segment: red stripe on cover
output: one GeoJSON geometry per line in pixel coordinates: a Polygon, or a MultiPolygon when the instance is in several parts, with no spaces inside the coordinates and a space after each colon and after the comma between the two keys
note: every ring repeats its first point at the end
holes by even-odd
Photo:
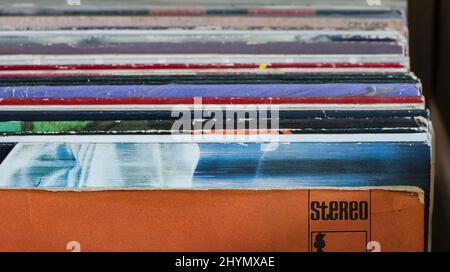
{"type": "Polygon", "coordinates": [[[290,63],[273,63],[271,64],[116,64],[106,65],[96,64],[92,65],[88,64],[75,65],[0,65],[0,71],[15,71],[38,70],[108,70],[131,69],[141,70],[150,69],[222,69],[220,68],[228,69],[232,68],[235,69],[270,68],[404,68],[405,66],[400,63],[290,63]]]}

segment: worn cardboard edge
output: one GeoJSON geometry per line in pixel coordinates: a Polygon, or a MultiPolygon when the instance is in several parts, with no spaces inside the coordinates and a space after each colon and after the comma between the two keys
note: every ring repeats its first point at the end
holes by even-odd
{"type": "Polygon", "coordinates": [[[91,192],[118,192],[122,191],[126,192],[133,191],[292,191],[315,190],[357,191],[362,191],[377,190],[399,192],[406,192],[416,194],[421,204],[425,204],[425,191],[419,187],[411,186],[374,186],[352,187],[329,187],[313,187],[291,188],[273,187],[275,188],[119,188],[121,187],[113,188],[101,187],[67,188],[56,188],[52,187],[46,188],[29,188],[7,187],[0,187],[0,193],[7,190],[14,191],[26,191],[30,192],[32,191],[51,192],[55,193],[62,192],[74,192],[78,193],[91,192]]]}
{"type": "MultiPolygon", "coordinates": [[[[375,190],[375,191],[396,192],[405,193],[412,197],[417,198],[417,199],[421,205],[427,206],[425,194],[425,191],[419,187],[409,186],[368,186],[364,187],[316,187],[294,188],[283,188],[261,189],[258,188],[252,189],[179,189],[131,188],[80,188],[76,189],[64,188],[0,188],[0,193],[7,191],[11,192],[12,191],[25,194],[29,202],[30,193],[35,192],[60,193],[65,192],[80,193],[107,193],[118,192],[116,193],[125,192],[152,192],[150,191],[159,192],[165,191],[170,192],[198,192],[225,191],[230,192],[234,191],[239,192],[248,192],[252,191],[257,192],[277,192],[296,191],[298,192],[310,190],[323,191],[332,190],[336,192],[342,191],[343,192],[359,192],[375,190]]],[[[425,251],[430,251],[431,246],[430,237],[428,240],[424,242],[424,247],[425,251]]],[[[428,229],[428,233],[424,233],[425,239],[430,236],[431,229],[428,229]]],[[[424,232],[426,231],[426,222],[424,222],[425,227],[424,232]]],[[[424,215],[426,217],[426,211],[424,215]]]]}

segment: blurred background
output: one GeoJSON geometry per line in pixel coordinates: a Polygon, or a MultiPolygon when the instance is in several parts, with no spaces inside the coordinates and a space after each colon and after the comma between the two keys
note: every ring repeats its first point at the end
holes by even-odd
{"type": "Polygon", "coordinates": [[[449,141],[450,129],[450,0],[409,0],[410,50],[412,69],[423,82],[424,90],[431,113],[435,131],[435,197],[433,227],[433,251],[450,251],[450,146],[449,141]]]}

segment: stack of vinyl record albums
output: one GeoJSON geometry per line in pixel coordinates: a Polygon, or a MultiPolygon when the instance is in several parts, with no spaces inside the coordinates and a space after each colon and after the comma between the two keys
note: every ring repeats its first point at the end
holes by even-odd
{"type": "Polygon", "coordinates": [[[94,0],[41,1],[21,0],[0,4],[0,235],[0,250],[66,251],[73,248],[84,251],[304,251],[319,252],[342,251],[423,251],[429,248],[430,220],[432,212],[432,130],[419,79],[410,72],[406,0],[284,0],[270,1],[200,0],[196,1],[94,0]]]}

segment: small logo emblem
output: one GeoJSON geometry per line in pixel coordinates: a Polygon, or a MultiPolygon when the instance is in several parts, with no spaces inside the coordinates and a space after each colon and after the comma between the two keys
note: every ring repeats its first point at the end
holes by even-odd
{"type": "Polygon", "coordinates": [[[326,235],[327,234],[319,233],[315,236],[315,241],[313,245],[314,247],[315,249],[316,247],[317,252],[325,252],[322,250],[326,247],[326,243],[324,239],[326,235]]]}

